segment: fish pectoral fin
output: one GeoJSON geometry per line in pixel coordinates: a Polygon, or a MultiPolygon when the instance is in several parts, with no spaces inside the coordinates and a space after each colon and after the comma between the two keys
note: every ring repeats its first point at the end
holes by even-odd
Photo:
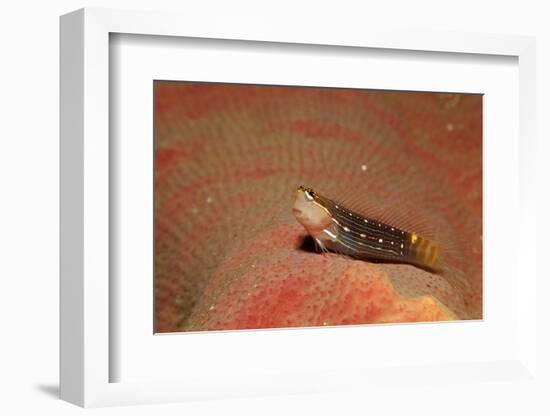
{"type": "Polygon", "coordinates": [[[321,251],[323,253],[328,253],[328,250],[322,241],[317,238],[314,238],[315,244],[317,249],[321,251]]]}

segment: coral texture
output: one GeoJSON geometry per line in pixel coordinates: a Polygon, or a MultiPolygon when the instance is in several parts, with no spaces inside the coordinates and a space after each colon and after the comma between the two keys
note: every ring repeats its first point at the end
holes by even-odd
{"type": "Polygon", "coordinates": [[[155,282],[156,328],[158,332],[447,320],[482,318],[482,290],[482,159],[481,96],[448,94],[170,82],[155,82],[155,282]],[[357,261],[338,255],[320,255],[308,246],[304,229],[295,220],[291,211],[295,188],[302,183],[314,187],[328,196],[352,194],[355,198],[391,201],[396,212],[421,218],[424,223],[437,224],[442,239],[453,247],[446,274],[433,273],[408,265],[357,261]]]}

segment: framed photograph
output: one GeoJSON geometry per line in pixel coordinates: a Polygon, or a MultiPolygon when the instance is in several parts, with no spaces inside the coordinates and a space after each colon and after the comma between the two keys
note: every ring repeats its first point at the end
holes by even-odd
{"type": "Polygon", "coordinates": [[[373,29],[355,32],[283,28],[251,22],[236,34],[229,22],[205,26],[187,16],[86,8],[61,17],[61,398],[84,407],[268,395],[384,389],[383,385],[497,381],[536,383],[536,274],[532,241],[536,241],[532,182],[534,177],[535,41],[528,37],[458,33],[386,32],[373,29]]]}

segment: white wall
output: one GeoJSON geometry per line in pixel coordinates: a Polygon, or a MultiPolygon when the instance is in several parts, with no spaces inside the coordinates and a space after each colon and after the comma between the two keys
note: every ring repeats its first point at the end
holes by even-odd
{"type": "MultiPolygon", "coordinates": [[[[221,2],[200,1],[92,0],[86,2],[62,0],[40,1],[23,0],[3,3],[0,9],[1,52],[0,103],[1,124],[0,178],[2,197],[0,205],[0,300],[2,339],[0,346],[0,414],[73,414],[81,410],[57,400],[58,352],[58,185],[58,16],[83,6],[146,9],[179,10],[197,14],[220,13],[229,15],[239,13],[268,15],[283,25],[285,19],[318,19],[329,25],[367,25],[373,21],[387,20],[388,25],[426,27],[435,29],[534,35],[538,36],[538,117],[540,174],[548,178],[548,165],[550,129],[546,120],[550,111],[550,30],[544,1],[410,1],[349,2],[345,1],[280,1],[239,1],[221,2]]],[[[389,390],[385,396],[369,397],[367,393],[357,396],[342,393],[333,395],[208,402],[150,407],[103,409],[96,411],[101,414],[234,414],[257,414],[306,413],[328,414],[371,413],[373,403],[379,406],[373,414],[381,414],[384,407],[391,413],[403,412],[445,414],[487,413],[496,414],[539,414],[549,407],[541,391],[532,391],[501,383],[489,395],[481,394],[475,385],[437,386],[438,394],[425,395],[422,390],[394,392],[389,390]]],[[[548,323],[549,307],[542,302],[540,309],[548,323]]],[[[541,219],[541,225],[549,236],[548,219],[541,219]]],[[[547,194],[541,212],[550,211],[547,194]]],[[[547,333],[543,347],[550,350],[547,333]]],[[[548,375],[548,359],[543,356],[544,364],[548,375]]],[[[538,291],[549,290],[546,282],[538,291]]]]}

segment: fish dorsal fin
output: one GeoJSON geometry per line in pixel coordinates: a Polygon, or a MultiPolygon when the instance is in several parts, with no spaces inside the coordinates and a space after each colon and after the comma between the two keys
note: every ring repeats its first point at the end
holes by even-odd
{"type": "Polygon", "coordinates": [[[396,195],[380,195],[373,192],[371,195],[362,197],[354,194],[351,196],[337,196],[333,199],[328,196],[335,203],[366,218],[374,220],[410,233],[414,232],[426,238],[434,240],[438,240],[441,233],[442,224],[431,214],[412,202],[408,202],[396,195]]]}

